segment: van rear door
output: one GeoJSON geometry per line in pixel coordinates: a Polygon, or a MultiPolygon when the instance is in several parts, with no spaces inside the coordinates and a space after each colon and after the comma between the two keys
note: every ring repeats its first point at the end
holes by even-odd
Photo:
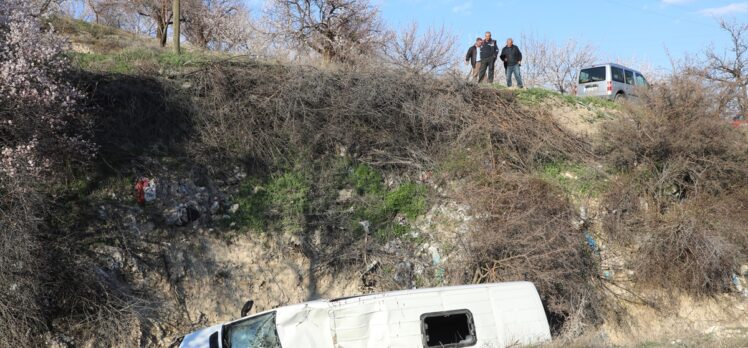
{"type": "Polygon", "coordinates": [[[607,80],[607,66],[599,66],[597,67],[592,67],[583,69],[580,71],[577,92],[578,96],[602,96],[607,94],[607,85],[605,81],[607,80]]]}

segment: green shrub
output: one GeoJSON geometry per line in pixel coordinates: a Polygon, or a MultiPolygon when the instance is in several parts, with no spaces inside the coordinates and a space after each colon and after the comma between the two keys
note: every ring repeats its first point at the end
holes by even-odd
{"type": "Polygon", "coordinates": [[[426,212],[426,188],[424,185],[413,183],[406,183],[401,185],[394,190],[387,193],[384,200],[385,208],[387,211],[395,214],[400,213],[409,218],[413,219],[426,212]]]}
{"type": "Polygon", "coordinates": [[[352,205],[353,213],[349,222],[349,229],[363,233],[362,221],[368,221],[370,225],[369,229],[379,241],[385,241],[404,236],[410,231],[410,224],[405,221],[394,221],[398,213],[409,219],[413,219],[426,212],[426,195],[427,189],[424,185],[413,183],[405,183],[390,191],[384,189],[381,180],[381,175],[372,168],[365,165],[357,165],[350,178],[359,195],[352,205]]]}
{"type": "Polygon", "coordinates": [[[300,173],[292,171],[293,172],[287,172],[280,176],[276,177],[269,183],[267,188],[272,209],[278,214],[284,229],[289,229],[298,230],[302,228],[302,222],[304,217],[304,213],[308,206],[308,194],[310,190],[309,184],[305,178],[300,173]]]}
{"type": "Polygon", "coordinates": [[[355,166],[351,174],[350,179],[358,194],[382,194],[383,179],[380,173],[373,168],[365,164],[360,164],[355,166]]]}
{"type": "Polygon", "coordinates": [[[241,227],[248,227],[257,230],[264,230],[267,226],[268,221],[267,216],[270,204],[270,196],[266,189],[260,187],[260,181],[254,178],[250,178],[241,184],[238,197],[233,200],[239,205],[239,209],[236,214],[234,221],[241,227]]]}
{"type": "Polygon", "coordinates": [[[240,207],[233,220],[241,227],[247,227],[262,231],[266,231],[271,228],[273,223],[279,222],[281,227],[286,231],[299,231],[303,226],[304,214],[308,207],[309,184],[302,174],[292,171],[271,177],[269,181],[263,185],[263,181],[257,178],[251,177],[245,180],[241,185],[238,196],[233,199],[240,207]]]}

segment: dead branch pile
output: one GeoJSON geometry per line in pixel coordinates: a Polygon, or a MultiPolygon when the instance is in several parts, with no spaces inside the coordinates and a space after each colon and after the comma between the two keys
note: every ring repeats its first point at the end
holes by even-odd
{"type": "Polygon", "coordinates": [[[498,91],[482,90],[458,80],[442,80],[387,71],[326,71],[308,67],[246,64],[213,65],[194,76],[200,113],[196,127],[202,143],[201,154],[239,159],[258,159],[271,162],[301,150],[311,154],[334,153],[343,149],[353,156],[377,165],[412,165],[420,167],[431,162],[436,155],[456,145],[464,147],[478,146],[484,149],[497,148],[495,160],[508,161],[518,168],[527,168],[535,162],[554,157],[572,156],[585,147],[584,143],[561,130],[547,115],[521,108],[498,91]]]}

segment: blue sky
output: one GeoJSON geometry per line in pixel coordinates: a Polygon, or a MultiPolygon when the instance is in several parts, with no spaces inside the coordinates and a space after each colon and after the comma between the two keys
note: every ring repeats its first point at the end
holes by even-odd
{"type": "Polygon", "coordinates": [[[591,43],[598,48],[603,59],[612,60],[617,57],[651,62],[655,67],[669,68],[668,50],[676,58],[696,53],[712,43],[719,49],[724,49],[728,43],[728,37],[719,30],[716,17],[725,17],[748,23],[748,0],[534,0],[471,1],[457,0],[404,0],[398,1],[380,0],[379,4],[383,16],[390,25],[397,27],[414,20],[422,25],[445,25],[457,33],[466,48],[486,30],[492,31],[494,37],[501,41],[511,36],[521,48],[518,38],[522,32],[560,42],[571,38],[591,43]]]}
{"type": "MultiPolygon", "coordinates": [[[[728,43],[728,38],[718,27],[717,18],[722,17],[748,22],[748,0],[504,0],[498,1],[462,0],[371,0],[378,5],[387,24],[397,28],[415,20],[422,27],[429,25],[439,26],[443,24],[457,34],[466,50],[477,36],[482,36],[486,30],[492,31],[494,37],[501,41],[512,36],[521,48],[522,44],[518,39],[523,32],[537,37],[560,42],[570,39],[591,43],[598,48],[602,60],[624,59],[649,62],[656,68],[668,70],[670,66],[667,51],[676,59],[695,54],[712,44],[722,51],[728,43]]],[[[263,0],[246,0],[254,10],[260,10],[263,0]]]]}

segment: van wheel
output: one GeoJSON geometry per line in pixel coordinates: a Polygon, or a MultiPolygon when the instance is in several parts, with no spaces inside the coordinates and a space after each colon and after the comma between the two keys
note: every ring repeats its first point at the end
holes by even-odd
{"type": "Polygon", "coordinates": [[[620,92],[616,94],[613,101],[620,102],[626,99],[626,95],[622,92],[620,92]]]}

